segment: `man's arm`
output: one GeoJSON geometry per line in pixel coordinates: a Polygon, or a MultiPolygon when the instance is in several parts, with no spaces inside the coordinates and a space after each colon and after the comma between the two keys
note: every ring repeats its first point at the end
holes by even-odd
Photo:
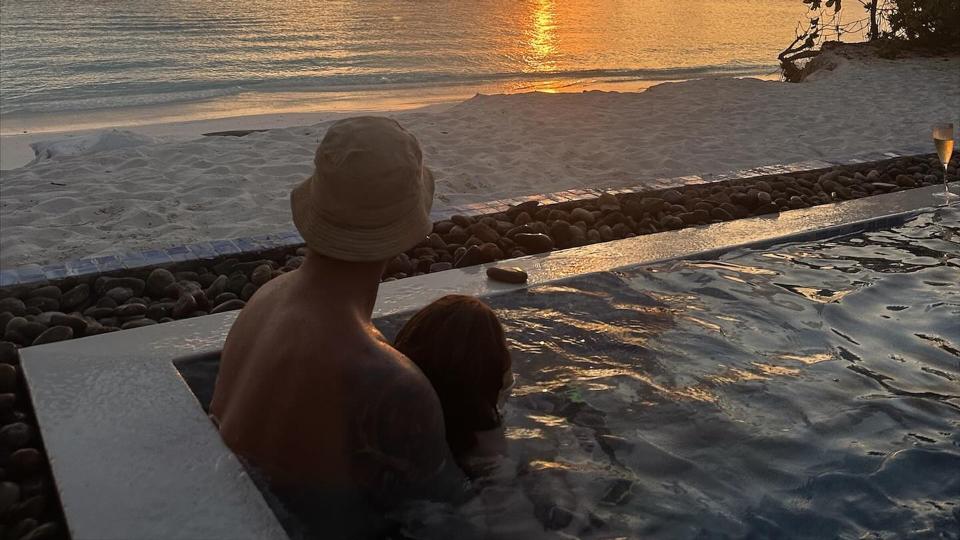
{"type": "Polygon", "coordinates": [[[391,379],[385,383],[381,380],[368,392],[357,396],[362,413],[354,446],[356,471],[364,489],[383,505],[390,507],[410,499],[454,500],[462,497],[466,489],[466,478],[456,465],[446,442],[443,413],[437,396],[425,378],[417,372],[390,373],[391,379]]]}

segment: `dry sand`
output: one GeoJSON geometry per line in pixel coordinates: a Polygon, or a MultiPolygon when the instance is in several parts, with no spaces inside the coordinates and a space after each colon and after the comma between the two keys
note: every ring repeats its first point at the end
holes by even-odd
{"type": "MultiPolygon", "coordinates": [[[[722,172],[740,168],[906,147],[929,141],[931,123],[949,121],[960,123],[960,57],[898,60],[838,60],[836,69],[819,72],[800,85],[750,79],[713,79],[661,84],[639,93],[526,94],[479,96],[440,111],[399,113],[392,115],[418,136],[437,178],[437,206],[451,205],[583,187],[600,188],[655,184],[657,178],[722,172]]],[[[126,250],[275,232],[291,228],[287,197],[290,189],[310,172],[312,154],[330,121],[304,127],[276,129],[243,137],[208,137],[187,141],[160,143],[53,158],[0,174],[0,268],[62,260],[126,250]]]]}

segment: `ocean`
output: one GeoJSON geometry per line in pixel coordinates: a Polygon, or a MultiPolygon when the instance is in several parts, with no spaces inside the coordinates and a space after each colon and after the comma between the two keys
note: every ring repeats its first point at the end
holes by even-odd
{"type": "Polygon", "coordinates": [[[800,0],[339,0],[300,2],[269,0],[1,0],[0,12],[0,115],[5,133],[26,131],[41,124],[68,124],[80,117],[86,122],[108,111],[134,117],[159,108],[197,118],[280,111],[333,109],[362,100],[374,101],[403,96],[401,105],[418,105],[482,92],[575,91],[598,88],[639,89],[658,81],[714,76],[773,76],[777,70],[776,54],[792,40],[796,26],[806,12],[800,0]]]}

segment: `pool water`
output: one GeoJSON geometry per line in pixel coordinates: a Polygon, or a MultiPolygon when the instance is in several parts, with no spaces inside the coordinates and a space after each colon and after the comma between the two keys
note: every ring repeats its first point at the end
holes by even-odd
{"type": "MultiPolygon", "coordinates": [[[[426,503],[404,515],[404,535],[413,538],[763,538],[960,537],[960,209],[941,209],[915,218],[891,230],[762,250],[740,250],[711,261],[679,261],[615,272],[592,274],[486,299],[503,319],[513,351],[517,384],[505,415],[510,454],[477,484],[479,495],[461,508],[426,503]]],[[[377,322],[390,338],[407,316],[394,316],[377,322]]]]}
{"type": "MultiPolygon", "coordinates": [[[[739,250],[708,261],[679,261],[587,275],[486,298],[503,320],[513,354],[516,386],[504,414],[510,455],[491,465],[489,474],[475,482],[476,496],[461,506],[421,502],[392,517],[397,524],[390,538],[442,539],[537,538],[960,538],[960,208],[922,214],[893,229],[759,250],[739,250]]],[[[217,354],[176,364],[203,405],[210,401],[218,363],[217,354]]],[[[377,326],[391,339],[410,313],[378,319],[377,326]]],[[[280,516],[292,532],[301,531],[298,518],[281,508],[280,516]]]]}

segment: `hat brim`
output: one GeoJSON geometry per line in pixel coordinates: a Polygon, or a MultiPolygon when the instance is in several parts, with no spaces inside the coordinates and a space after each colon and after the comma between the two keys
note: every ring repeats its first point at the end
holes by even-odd
{"type": "Polygon", "coordinates": [[[354,262],[370,262],[387,260],[413,247],[425,239],[431,233],[433,225],[429,215],[434,195],[434,181],[432,172],[423,166],[423,190],[417,207],[392,222],[375,228],[340,225],[326,220],[321,212],[312,206],[311,177],[304,181],[291,191],[291,209],[294,224],[309,248],[323,255],[340,260],[354,262]]]}

